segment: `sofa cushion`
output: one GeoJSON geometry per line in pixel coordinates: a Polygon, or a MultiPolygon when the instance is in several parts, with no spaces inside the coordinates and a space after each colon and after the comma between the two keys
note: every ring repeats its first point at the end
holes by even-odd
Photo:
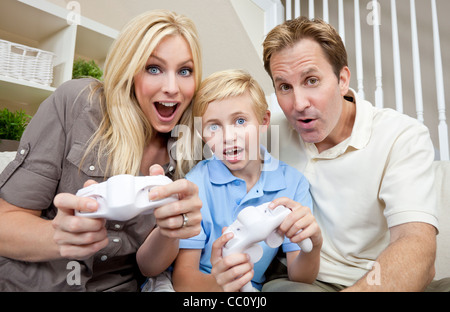
{"type": "Polygon", "coordinates": [[[433,165],[436,175],[435,189],[438,193],[439,233],[437,237],[437,255],[435,264],[436,266],[436,274],[435,279],[440,279],[446,277],[450,277],[450,161],[435,161],[433,165]]]}
{"type": "Polygon", "coordinates": [[[15,151],[13,152],[0,152],[0,174],[9,163],[11,161],[15,158],[16,153],[15,151]]]}

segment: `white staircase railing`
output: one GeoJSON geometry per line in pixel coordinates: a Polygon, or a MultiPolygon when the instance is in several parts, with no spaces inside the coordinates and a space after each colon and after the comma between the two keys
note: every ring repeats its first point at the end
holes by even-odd
{"type": "Polygon", "coordinates": [[[272,25],[266,24],[266,30],[286,19],[290,19],[302,15],[321,18],[335,26],[346,45],[349,55],[350,67],[354,66],[356,70],[355,88],[360,96],[372,101],[377,107],[390,107],[399,111],[413,116],[429,127],[432,137],[437,137],[434,141],[437,151],[437,159],[449,160],[449,134],[446,118],[446,107],[441,49],[441,39],[439,35],[438,7],[435,0],[409,0],[409,19],[405,20],[406,1],[386,0],[280,0],[252,0],[256,2],[263,2],[267,4],[273,4],[268,11],[271,17],[272,25]],[[431,10],[430,17],[432,28],[418,28],[418,23],[416,11],[419,5],[421,18],[431,10]],[[422,46],[423,50],[434,49],[434,60],[421,59],[419,50],[422,46]],[[425,67],[434,67],[434,77],[425,77],[421,70],[425,61],[425,67]],[[409,63],[412,63],[413,85],[408,87],[406,79],[402,79],[402,69],[405,78],[410,78],[409,63]],[[429,44],[420,45],[424,32],[428,38],[433,38],[432,48],[429,44]],[[411,44],[411,48],[405,47],[405,36],[409,37],[411,44]],[[381,23],[391,24],[389,28],[380,29],[381,23]],[[405,24],[410,24],[409,35],[405,30],[405,24]],[[393,50],[389,53],[385,52],[391,44],[393,50]],[[368,34],[368,26],[372,27],[372,34],[368,34]],[[406,104],[415,102],[415,107],[411,107],[406,104]],[[438,121],[432,119],[434,114],[438,116],[438,121]],[[412,90],[414,87],[414,92],[403,92],[403,90],[412,90]],[[390,82],[383,85],[384,78],[390,82]],[[349,14],[353,14],[353,18],[349,19],[349,14]],[[368,50],[373,44],[373,51],[368,50]],[[428,84],[423,86],[423,80],[428,84]],[[400,6],[402,11],[397,11],[400,6]],[[370,69],[365,71],[366,66],[370,69]],[[390,15],[390,19],[385,18],[390,15]],[[373,93],[368,92],[373,89],[373,93]]]}

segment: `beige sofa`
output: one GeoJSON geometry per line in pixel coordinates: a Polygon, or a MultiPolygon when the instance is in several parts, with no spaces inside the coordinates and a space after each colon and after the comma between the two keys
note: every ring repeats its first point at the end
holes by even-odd
{"type": "Polygon", "coordinates": [[[435,265],[436,263],[436,274],[435,279],[440,279],[446,277],[450,277],[450,161],[435,161],[433,165],[436,175],[435,188],[438,193],[439,223],[439,228],[440,232],[437,238],[437,255],[435,265]]]}
{"type": "MultiPolygon", "coordinates": [[[[436,275],[435,279],[440,279],[446,277],[450,277],[450,161],[435,161],[433,167],[436,173],[436,190],[438,194],[439,216],[440,232],[437,238],[437,242],[436,275]]],[[[0,173],[4,168],[14,157],[16,152],[0,152],[0,173]]]]}

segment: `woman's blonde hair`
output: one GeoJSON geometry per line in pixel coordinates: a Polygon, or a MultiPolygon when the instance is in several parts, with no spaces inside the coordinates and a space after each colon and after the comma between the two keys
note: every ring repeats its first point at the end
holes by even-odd
{"type": "Polygon", "coordinates": [[[268,109],[268,105],[263,90],[255,79],[248,73],[242,70],[231,69],[214,73],[208,77],[202,82],[194,100],[193,111],[194,116],[203,116],[208,106],[212,101],[221,100],[232,97],[240,96],[248,93],[253,100],[255,113],[259,122],[262,122],[264,115],[268,109]]]}
{"type": "MultiPolygon", "coordinates": [[[[104,82],[94,89],[103,89],[104,99],[101,103],[103,118],[98,129],[90,142],[86,155],[98,145],[98,158],[106,156],[108,160],[105,169],[105,175],[130,174],[137,175],[139,171],[144,148],[152,137],[154,130],[142,111],[136,97],[134,87],[134,76],[145,69],[146,62],[162,39],[171,35],[180,35],[185,39],[191,49],[193,60],[193,72],[196,88],[200,85],[202,74],[201,54],[198,34],[194,23],[187,17],[165,10],[154,10],[139,15],[127,24],[113,44],[107,57],[104,70],[104,82]]],[[[191,157],[180,157],[177,162],[174,178],[180,178],[193,167],[194,162],[191,157]]],[[[177,154],[188,155],[192,153],[188,136],[178,138],[176,145],[177,154]]],[[[192,103],[184,112],[179,122],[193,130],[192,103]]]]}

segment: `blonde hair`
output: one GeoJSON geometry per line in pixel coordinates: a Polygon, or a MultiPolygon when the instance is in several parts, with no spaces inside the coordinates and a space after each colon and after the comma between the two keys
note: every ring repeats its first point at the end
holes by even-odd
{"type": "Polygon", "coordinates": [[[287,48],[291,47],[301,40],[307,38],[314,40],[319,44],[332,67],[335,74],[339,81],[340,77],[340,71],[346,66],[348,66],[347,53],[341,38],[336,30],[332,26],[320,19],[309,19],[302,16],[295,19],[289,20],[282,24],[277,26],[269,32],[263,43],[263,56],[264,66],[268,74],[273,78],[270,68],[270,61],[273,54],[287,48]]]}
{"type": "MultiPolygon", "coordinates": [[[[105,175],[129,174],[138,175],[144,148],[151,138],[154,130],[142,111],[136,97],[134,87],[134,76],[145,69],[146,62],[156,47],[166,36],[179,35],[183,37],[190,47],[193,59],[193,71],[196,88],[200,85],[202,75],[201,54],[199,40],[196,28],[192,21],[187,17],[165,10],[154,10],[139,15],[127,24],[113,44],[107,57],[104,72],[104,82],[96,87],[91,94],[102,87],[104,99],[101,103],[103,118],[98,129],[93,136],[86,153],[91,152],[98,143],[98,158],[106,156],[108,160],[105,170],[105,175]]],[[[192,157],[178,157],[177,166],[174,178],[181,178],[194,164],[192,157]]],[[[177,153],[192,153],[189,138],[185,137],[178,140],[176,144],[177,153]]],[[[192,103],[184,112],[179,122],[193,130],[192,103]]]]}
{"type": "Polygon", "coordinates": [[[217,72],[206,78],[201,84],[193,103],[193,112],[194,116],[203,116],[208,106],[212,101],[221,100],[232,97],[240,96],[247,93],[250,95],[254,104],[254,109],[259,122],[262,122],[264,115],[268,109],[268,105],[263,90],[255,79],[248,73],[242,70],[231,69],[217,72]]]}

